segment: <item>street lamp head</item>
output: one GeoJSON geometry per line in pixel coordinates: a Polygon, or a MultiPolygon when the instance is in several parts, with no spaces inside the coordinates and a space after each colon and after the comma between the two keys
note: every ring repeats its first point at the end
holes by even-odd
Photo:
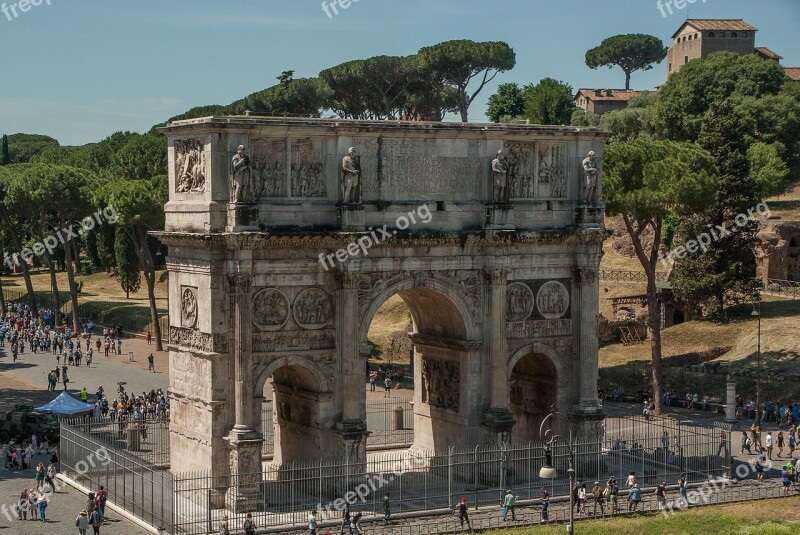
{"type": "Polygon", "coordinates": [[[552,454],[552,449],[548,446],[546,446],[544,452],[545,459],[542,467],[539,473],[539,477],[543,479],[555,479],[557,476],[557,470],[553,467],[552,454]]]}
{"type": "Polygon", "coordinates": [[[754,302],[753,307],[753,309],[751,313],[752,318],[753,317],[757,317],[761,315],[760,314],[756,304],[754,302]]]}

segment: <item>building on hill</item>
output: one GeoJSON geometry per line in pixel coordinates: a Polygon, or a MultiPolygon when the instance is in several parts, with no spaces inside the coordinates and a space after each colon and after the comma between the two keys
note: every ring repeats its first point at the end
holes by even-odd
{"type": "Polygon", "coordinates": [[[755,49],[755,35],[758,30],[741,19],[687,19],[672,36],[673,44],[668,50],[668,58],[667,67],[669,75],[680,70],[685,64],[694,59],[703,59],[712,53],[724,51],[737,53],[741,55],[756,53],[761,49],[760,56],[775,60],[781,59],[779,55],[766,48],[755,49]]]}
{"type": "Polygon", "coordinates": [[[614,111],[626,108],[630,99],[635,96],[649,93],[649,91],[641,91],[618,89],[596,89],[580,88],[575,95],[575,102],[576,106],[583,109],[588,112],[592,112],[599,115],[610,111],[614,111]]]}
{"type": "Polygon", "coordinates": [[[783,57],[775,52],[766,47],[757,47],[753,50],[755,54],[763,59],[769,60],[773,60],[779,62],[783,57]]]}
{"type": "Polygon", "coordinates": [[[800,67],[788,67],[784,68],[784,72],[789,79],[796,82],[800,82],[800,67]]]}

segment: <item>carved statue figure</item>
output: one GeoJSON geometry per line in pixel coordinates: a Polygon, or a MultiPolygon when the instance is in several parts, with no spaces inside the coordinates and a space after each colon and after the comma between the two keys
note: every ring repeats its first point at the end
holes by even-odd
{"type": "Polygon", "coordinates": [[[251,173],[250,160],[244,153],[245,149],[244,145],[239,145],[237,152],[232,159],[231,172],[231,191],[230,202],[235,203],[239,202],[243,199],[247,199],[252,195],[251,186],[251,173]]]}
{"type": "Polygon", "coordinates": [[[503,202],[507,200],[507,188],[508,172],[509,170],[502,150],[498,150],[497,156],[492,162],[493,186],[494,186],[493,199],[496,202],[503,202]]]}
{"type": "Polygon", "coordinates": [[[597,203],[597,186],[598,170],[594,158],[595,154],[594,151],[589,151],[588,155],[583,159],[582,164],[584,172],[585,181],[586,199],[585,199],[587,203],[597,203]]]}
{"type": "Polygon", "coordinates": [[[197,192],[203,192],[205,188],[206,174],[206,154],[202,140],[175,141],[176,163],[176,193],[197,192]]]}
{"type": "Polygon", "coordinates": [[[342,161],[342,167],[344,175],[343,186],[344,186],[343,199],[343,203],[357,203],[361,202],[361,171],[355,153],[355,147],[350,147],[347,154],[342,161]]]}

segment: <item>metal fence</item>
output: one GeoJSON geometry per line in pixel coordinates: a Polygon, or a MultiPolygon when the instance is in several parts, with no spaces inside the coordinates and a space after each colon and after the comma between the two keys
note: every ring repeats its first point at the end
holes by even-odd
{"type": "MultiPolygon", "coordinates": [[[[367,428],[371,433],[367,439],[367,450],[372,451],[384,449],[397,449],[410,447],[413,443],[414,438],[413,419],[413,402],[407,399],[387,398],[379,400],[367,401],[366,406],[366,414],[367,428]]],[[[264,439],[262,446],[262,457],[269,459],[274,455],[274,417],[272,400],[266,400],[262,403],[261,418],[261,430],[264,439]]]]}
{"type": "MultiPolygon", "coordinates": [[[[642,271],[607,270],[599,270],[599,279],[611,282],[636,283],[646,283],[647,281],[646,274],[642,271]]],[[[667,274],[664,272],[656,272],[655,278],[657,282],[665,282],[667,274]]]]}
{"type": "Polygon", "coordinates": [[[111,502],[151,525],[163,529],[168,533],[175,533],[173,525],[173,479],[169,471],[154,465],[128,451],[119,448],[117,439],[108,439],[106,431],[98,431],[83,422],[71,421],[62,421],[60,433],[60,451],[61,472],[73,480],[95,491],[103,484],[111,502]]]}
{"type": "MultiPolygon", "coordinates": [[[[210,473],[174,474],[174,525],[176,533],[203,534],[216,529],[223,515],[229,515],[233,526],[241,525],[245,512],[252,512],[258,525],[278,531],[285,531],[305,523],[310,509],[322,511],[321,520],[341,516],[333,504],[349,492],[359,498],[353,508],[369,519],[382,514],[382,496],[389,492],[394,514],[444,511],[461,496],[467,496],[474,507],[497,506],[506,488],[512,488],[520,501],[537,499],[542,481],[537,477],[545,456],[541,442],[509,445],[484,445],[471,448],[451,448],[446,452],[406,452],[368,455],[366,462],[354,464],[328,460],[266,467],[261,473],[214,477],[210,473]],[[226,497],[246,497],[247,507],[237,510],[226,497]]],[[[633,470],[645,485],[664,480],[673,481],[684,472],[690,482],[730,474],[730,428],[718,427],[706,428],[686,425],[670,418],[634,418],[608,419],[604,431],[593,437],[578,437],[575,444],[577,476],[587,481],[603,481],[613,474],[622,480],[633,470]]],[[[568,494],[567,444],[558,444],[554,450],[554,464],[561,474],[548,485],[553,496],[568,494]]]]}
{"type": "Polygon", "coordinates": [[[800,298],[800,281],[795,281],[776,279],[769,279],[765,280],[761,279],[757,279],[762,286],[762,293],[786,298],[795,300],[800,298]]]}
{"type": "Polygon", "coordinates": [[[62,419],[61,424],[76,432],[81,433],[95,442],[101,443],[104,447],[124,451],[128,454],[154,466],[169,467],[170,460],[169,421],[160,419],[150,418],[136,421],[128,420],[121,421],[117,419],[106,417],[92,418],[76,418],[62,419]]]}

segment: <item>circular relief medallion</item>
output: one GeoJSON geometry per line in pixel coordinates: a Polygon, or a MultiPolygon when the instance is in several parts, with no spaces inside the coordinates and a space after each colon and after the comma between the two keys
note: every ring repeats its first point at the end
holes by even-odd
{"type": "Polygon", "coordinates": [[[328,325],[332,316],[332,303],[326,292],[319,288],[309,288],[301,292],[295,300],[293,307],[293,316],[298,325],[306,329],[320,329],[328,325]]]}
{"type": "Polygon", "coordinates": [[[516,282],[509,284],[507,290],[507,321],[524,321],[531,315],[534,305],[534,300],[532,292],[526,284],[516,282]]]}
{"type": "Polygon", "coordinates": [[[566,287],[561,283],[557,281],[549,281],[540,288],[537,295],[536,302],[539,312],[545,319],[557,319],[562,317],[566,312],[569,305],[569,293],[566,287]]]}
{"type": "Polygon", "coordinates": [[[196,327],[198,307],[196,293],[196,289],[192,288],[184,288],[181,294],[181,323],[183,327],[192,328],[196,327]]]}
{"type": "Polygon", "coordinates": [[[274,331],[280,329],[286,322],[288,318],[289,308],[288,300],[284,294],[275,288],[266,288],[256,293],[253,297],[252,313],[254,325],[263,330],[270,331],[274,331]]]}

